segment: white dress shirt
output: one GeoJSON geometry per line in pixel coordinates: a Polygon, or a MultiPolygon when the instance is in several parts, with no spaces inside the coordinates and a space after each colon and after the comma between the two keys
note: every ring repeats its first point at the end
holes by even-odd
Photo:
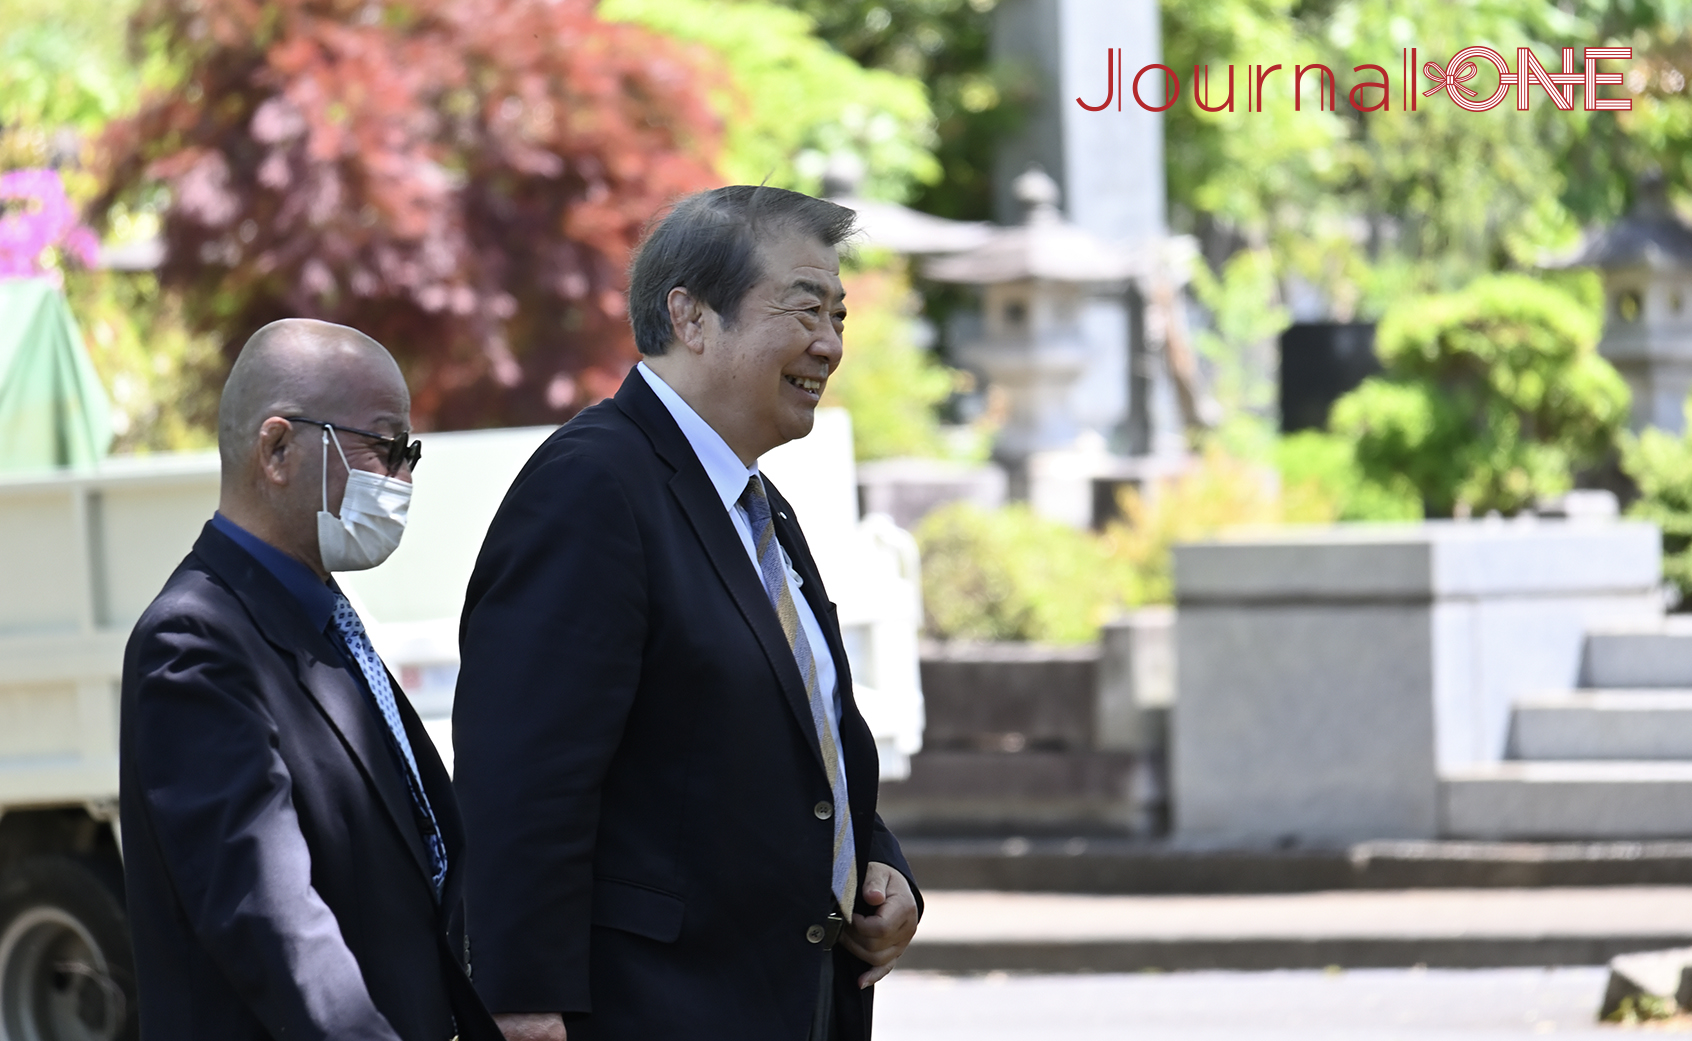
{"type": "MultiPolygon", "coordinates": [[[[738,503],[750,477],[758,474],[757,464],[747,467],[714,429],[658,375],[642,361],[637,369],[674,418],[705,470],[731,520],[762,587],[761,569],[747,511],[738,503]]],[[[819,689],[828,693],[824,701],[831,731],[839,748],[839,707],[837,670],[827,643],[811,607],[801,592],[802,579],[793,568],[786,550],[781,548],[788,586],[816,665],[819,689]]]]}

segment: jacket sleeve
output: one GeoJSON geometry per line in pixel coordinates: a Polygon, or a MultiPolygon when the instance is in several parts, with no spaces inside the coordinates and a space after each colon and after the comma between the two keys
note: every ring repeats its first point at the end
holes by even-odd
{"type": "Polygon", "coordinates": [[[472,576],[461,631],[461,665],[454,710],[455,782],[470,849],[465,900],[477,990],[493,1012],[589,1013],[589,944],[592,916],[594,846],[603,784],[637,690],[647,627],[646,569],[634,512],[617,480],[597,462],[559,450],[520,475],[491,526],[472,576]]]}
{"type": "Polygon", "coordinates": [[[143,841],[152,841],[190,927],[271,1037],[295,1039],[398,1041],[397,1035],[370,998],[357,961],[345,943],[336,917],[311,885],[311,855],[296,817],[289,771],[279,752],[279,732],[260,695],[259,681],[235,637],[192,613],[165,618],[136,641],[130,662],[137,680],[127,711],[133,713],[135,762],[129,764],[146,822],[143,841]]]}

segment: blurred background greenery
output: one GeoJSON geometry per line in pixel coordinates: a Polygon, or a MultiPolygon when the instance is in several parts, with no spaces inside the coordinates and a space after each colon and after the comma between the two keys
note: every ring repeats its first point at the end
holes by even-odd
{"type": "MultiPolygon", "coordinates": [[[[869,171],[859,194],[962,220],[990,219],[994,148],[1025,119],[1038,77],[992,54],[993,0],[515,0],[499,26],[471,24],[472,3],[323,0],[0,0],[0,170],[54,168],[110,247],[162,239],[169,259],[156,269],[82,271],[51,257],[115,407],[119,452],[210,446],[217,389],[234,351],[258,321],[309,312],[369,328],[393,347],[417,390],[419,424],[437,428],[561,421],[611,388],[632,357],[618,294],[630,246],[663,199],[710,184],[750,180],[817,192],[831,157],[850,151],[869,171]]],[[[1194,438],[1188,472],[1124,496],[1121,520],[1098,534],[1056,527],[1026,510],[948,506],[922,524],[931,633],[942,636],[1079,641],[1113,611],[1170,597],[1169,546],[1231,526],[1516,513],[1606,468],[1639,493],[1630,510],[1664,525],[1674,581],[1692,592],[1692,441],[1659,433],[1625,435],[1626,389],[1594,350],[1603,309],[1595,279],[1550,264],[1633,204],[1642,175],[1658,174],[1677,208],[1692,203],[1692,4],[1683,0],[1497,0],[1426,4],[1365,0],[1163,0],[1163,59],[1176,70],[1278,59],[1353,69],[1414,46],[1435,57],[1476,42],[1532,46],[1544,58],[1563,45],[1630,45],[1629,112],[1603,118],[1503,106],[1482,114],[1430,102],[1416,115],[1292,106],[1290,77],[1271,80],[1262,113],[1208,113],[1182,102],[1164,116],[1170,226],[1198,243],[1188,285],[1201,321],[1192,337],[1222,421],[1194,438]],[[1328,429],[1281,437],[1276,427],[1272,345],[1303,299],[1333,319],[1378,321],[1383,372],[1338,403],[1328,429]]],[[[896,258],[866,254],[852,262],[850,358],[828,395],[853,413],[859,458],[984,458],[990,427],[948,428],[946,404],[969,381],[931,348],[918,319],[947,300],[896,258]]]]}

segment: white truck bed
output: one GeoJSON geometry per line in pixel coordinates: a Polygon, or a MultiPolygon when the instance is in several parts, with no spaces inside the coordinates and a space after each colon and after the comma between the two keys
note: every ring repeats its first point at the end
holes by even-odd
{"type": "MultiPolygon", "coordinates": [[[[215,452],[111,460],[88,472],[0,478],[0,663],[0,813],[32,806],[86,806],[108,818],[117,788],[117,719],[122,650],[130,628],[192,543],[217,504],[218,466],[215,452]]],[[[337,576],[366,619],[374,642],[425,719],[450,766],[450,710],[458,663],[457,626],[465,586],[488,523],[512,478],[552,427],[427,434],[408,531],[394,558],[376,570],[337,576]]],[[[917,631],[921,617],[914,543],[884,517],[858,521],[849,420],[841,410],[820,410],[815,434],[770,453],[763,465],[797,510],[840,615],[860,705],[877,738],[885,777],[903,777],[922,740],[923,710],[918,674],[917,631]]]]}

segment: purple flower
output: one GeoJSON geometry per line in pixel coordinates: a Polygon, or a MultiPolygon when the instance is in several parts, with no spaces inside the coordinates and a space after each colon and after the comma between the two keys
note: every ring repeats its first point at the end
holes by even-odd
{"type": "Polygon", "coordinates": [[[0,277],[34,277],[57,272],[46,265],[49,250],[58,249],[62,258],[71,257],[84,266],[92,266],[98,258],[98,242],[91,230],[79,223],[76,211],[66,194],[59,173],[49,169],[21,169],[0,174],[0,277]]]}

